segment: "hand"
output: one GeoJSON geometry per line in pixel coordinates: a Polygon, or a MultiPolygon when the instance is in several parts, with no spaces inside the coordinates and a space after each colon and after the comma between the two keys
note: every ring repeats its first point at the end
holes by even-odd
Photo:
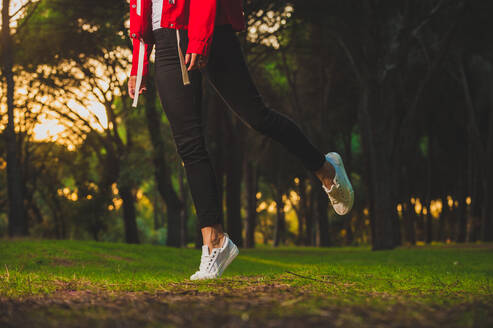
{"type": "MultiPolygon", "coordinates": [[[[128,92],[131,98],[134,99],[135,90],[136,84],[136,76],[130,76],[128,83],[128,92]]],[[[139,93],[140,94],[141,94],[148,89],[146,87],[146,81],[144,77],[143,77],[140,88],[139,93]]]]}
{"type": "Polygon", "coordinates": [[[204,68],[207,64],[208,57],[199,54],[193,53],[191,54],[187,53],[185,59],[185,64],[188,65],[188,71],[190,71],[197,68],[200,69],[204,68]]]}

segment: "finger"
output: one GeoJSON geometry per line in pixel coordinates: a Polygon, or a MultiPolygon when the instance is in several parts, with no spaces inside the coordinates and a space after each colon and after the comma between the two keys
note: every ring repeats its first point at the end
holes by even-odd
{"type": "Polygon", "coordinates": [[[190,63],[189,61],[188,71],[192,70],[195,65],[196,57],[196,55],[195,54],[191,54],[190,63]]]}
{"type": "Polygon", "coordinates": [[[190,54],[186,54],[185,59],[185,65],[189,65],[188,64],[190,60],[190,54]]]}
{"type": "Polygon", "coordinates": [[[134,97],[135,85],[135,81],[131,76],[128,83],[128,90],[129,96],[133,99],[134,97]]]}
{"type": "Polygon", "coordinates": [[[196,64],[197,55],[196,54],[192,54],[191,60],[190,64],[188,68],[188,71],[190,71],[195,68],[196,64]]]}

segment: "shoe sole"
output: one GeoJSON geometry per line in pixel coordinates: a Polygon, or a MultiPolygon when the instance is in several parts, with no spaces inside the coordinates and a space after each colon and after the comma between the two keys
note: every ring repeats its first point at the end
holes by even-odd
{"type": "Polygon", "coordinates": [[[335,152],[331,152],[331,153],[326,154],[326,159],[328,154],[333,154],[331,155],[337,157],[337,161],[341,164],[339,166],[342,170],[343,178],[346,181],[350,191],[351,197],[351,201],[348,207],[347,211],[341,213],[335,212],[340,215],[344,215],[348,213],[352,209],[354,202],[354,192],[353,188],[346,171],[344,165],[342,158],[339,154],[335,152]]]}
{"type": "Polygon", "coordinates": [[[218,278],[221,277],[221,276],[225,270],[237,256],[239,254],[239,250],[237,246],[233,244],[234,247],[230,250],[230,253],[228,257],[224,263],[218,271],[218,275],[217,276],[218,278]]]}

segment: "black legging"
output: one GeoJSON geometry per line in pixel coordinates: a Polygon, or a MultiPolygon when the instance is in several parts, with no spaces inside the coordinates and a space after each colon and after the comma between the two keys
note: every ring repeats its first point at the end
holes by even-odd
{"type": "MultiPolygon", "coordinates": [[[[182,77],[176,39],[175,29],[162,28],[154,31],[156,43],[155,65],[156,69],[155,82],[165,112],[169,121],[178,153],[183,161],[197,214],[200,228],[221,224],[221,205],[215,175],[206,146],[204,131],[204,123],[199,105],[194,98],[195,88],[200,87],[200,72],[194,71],[190,73],[191,84],[184,86],[182,77]]],[[[231,26],[216,26],[208,64],[204,72],[220,95],[245,123],[261,133],[279,142],[298,158],[308,170],[315,171],[321,167],[325,161],[325,157],[307,138],[291,119],[265,105],[252,80],[245,62],[239,41],[231,26]]],[[[188,38],[185,31],[180,31],[182,53],[186,51],[188,38]]]]}

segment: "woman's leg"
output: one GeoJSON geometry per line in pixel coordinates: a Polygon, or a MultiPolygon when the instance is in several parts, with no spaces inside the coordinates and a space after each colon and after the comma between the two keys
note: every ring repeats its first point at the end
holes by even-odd
{"type": "Polygon", "coordinates": [[[228,106],[235,113],[248,125],[263,134],[277,141],[300,160],[306,168],[315,174],[321,182],[336,212],[341,215],[347,214],[351,210],[354,200],[354,193],[340,156],[336,153],[329,153],[325,155],[313,145],[295,122],[285,115],[266,106],[251,77],[243,55],[239,41],[235,33],[230,26],[216,26],[213,39],[209,61],[205,71],[213,87],[228,106]]]}
{"type": "MultiPolygon", "coordinates": [[[[156,66],[155,82],[165,112],[169,121],[177,150],[183,162],[197,214],[199,225],[202,230],[205,244],[211,249],[220,246],[223,237],[219,195],[215,175],[206,146],[200,106],[194,96],[195,88],[199,87],[201,82],[200,73],[196,71],[190,73],[191,84],[184,86],[179,60],[175,29],[159,29],[154,32],[156,40],[156,66]]],[[[187,42],[186,31],[181,31],[181,48],[185,51],[187,42]]]]}
{"type": "Polygon", "coordinates": [[[277,141],[298,158],[307,169],[319,175],[330,173],[331,165],[327,166],[324,154],[311,143],[295,122],[285,115],[266,106],[253,81],[246,65],[239,41],[231,26],[216,26],[208,65],[205,70],[210,80],[220,95],[230,107],[246,124],[263,134],[268,136],[277,141]]]}

